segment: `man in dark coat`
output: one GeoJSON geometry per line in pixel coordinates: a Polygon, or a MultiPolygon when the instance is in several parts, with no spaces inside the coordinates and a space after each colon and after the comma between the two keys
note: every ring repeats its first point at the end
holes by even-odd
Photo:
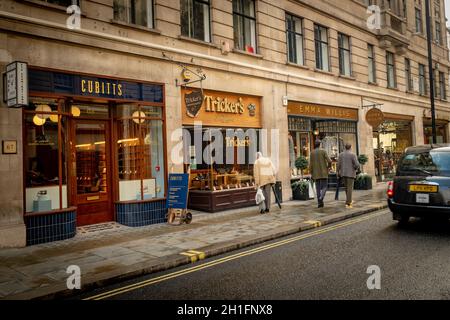
{"type": "Polygon", "coordinates": [[[324,207],[324,200],[328,185],[328,175],[329,169],[331,165],[331,161],[327,153],[324,149],[320,148],[321,144],[320,140],[316,140],[315,145],[315,150],[311,152],[310,159],[310,171],[312,179],[315,181],[317,194],[318,206],[320,208],[324,207]]]}

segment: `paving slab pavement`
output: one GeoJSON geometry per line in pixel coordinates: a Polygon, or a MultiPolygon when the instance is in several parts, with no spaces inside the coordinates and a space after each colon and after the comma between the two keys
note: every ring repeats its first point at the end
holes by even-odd
{"type": "Polygon", "coordinates": [[[173,226],[165,224],[136,228],[131,228],[119,225],[104,231],[78,234],[72,239],[22,248],[0,250],[0,299],[11,299],[55,298],[73,294],[66,286],[67,266],[74,265],[80,266],[82,275],[81,281],[83,290],[93,289],[104,284],[140,275],[164,270],[195,261],[199,256],[191,257],[182,253],[192,249],[203,253],[202,258],[212,256],[324,225],[381,209],[386,207],[385,192],[386,184],[378,184],[373,190],[363,191],[355,191],[355,204],[353,209],[346,209],[344,200],[334,201],[334,192],[328,192],[324,208],[318,209],[315,201],[292,201],[284,203],[281,210],[274,206],[270,214],[259,215],[256,208],[247,208],[215,214],[194,212],[194,219],[191,225],[173,226]]]}

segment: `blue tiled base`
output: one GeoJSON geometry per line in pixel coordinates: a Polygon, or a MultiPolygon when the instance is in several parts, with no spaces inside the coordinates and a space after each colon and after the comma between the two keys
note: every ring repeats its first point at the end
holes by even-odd
{"type": "Polygon", "coordinates": [[[68,211],[57,213],[51,213],[43,215],[38,215],[25,217],[27,241],[27,245],[31,245],[55,241],[67,239],[75,236],[76,232],[76,210],[68,211]]]}
{"type": "Polygon", "coordinates": [[[123,225],[131,227],[137,227],[155,224],[164,223],[168,221],[166,216],[167,212],[166,204],[166,200],[160,200],[158,201],[147,202],[129,203],[116,203],[117,222],[123,225]]]}

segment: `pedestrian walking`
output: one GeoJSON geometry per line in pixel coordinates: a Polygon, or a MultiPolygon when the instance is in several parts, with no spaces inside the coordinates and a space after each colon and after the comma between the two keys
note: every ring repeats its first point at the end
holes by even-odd
{"type": "Polygon", "coordinates": [[[353,203],[352,199],[352,195],[354,186],[354,182],[356,177],[356,173],[360,166],[357,157],[351,150],[352,147],[351,144],[345,144],[345,151],[340,154],[338,158],[338,174],[341,179],[343,179],[346,190],[346,208],[352,208],[353,203]]]}
{"type": "Polygon", "coordinates": [[[260,214],[270,211],[271,201],[271,190],[276,181],[276,170],[272,162],[269,158],[263,156],[261,152],[258,152],[256,156],[256,160],[254,164],[254,176],[256,187],[261,189],[263,193],[265,200],[265,209],[260,209],[260,214]]]}
{"type": "Polygon", "coordinates": [[[310,159],[310,169],[311,177],[314,181],[316,185],[317,198],[318,204],[318,208],[324,207],[324,200],[328,186],[328,173],[331,166],[331,161],[327,153],[321,146],[320,140],[316,140],[315,145],[315,150],[311,152],[310,159]]]}

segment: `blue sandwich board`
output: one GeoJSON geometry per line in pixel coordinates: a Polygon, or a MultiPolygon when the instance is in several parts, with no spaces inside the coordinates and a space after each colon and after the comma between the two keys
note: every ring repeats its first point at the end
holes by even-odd
{"type": "Polygon", "coordinates": [[[188,186],[189,180],[189,174],[169,174],[168,185],[168,196],[167,207],[173,209],[186,209],[187,207],[188,186]]]}

